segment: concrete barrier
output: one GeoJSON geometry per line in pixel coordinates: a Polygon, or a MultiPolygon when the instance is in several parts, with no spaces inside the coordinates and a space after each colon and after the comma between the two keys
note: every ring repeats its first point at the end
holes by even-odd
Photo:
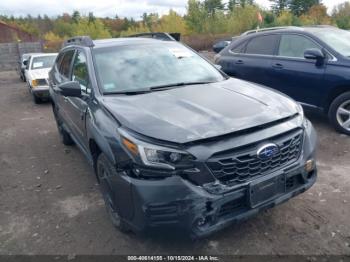
{"type": "Polygon", "coordinates": [[[17,63],[19,60],[19,58],[23,53],[42,52],[42,44],[39,42],[25,42],[23,43],[0,43],[0,71],[3,71],[14,70],[18,67],[17,63]]]}

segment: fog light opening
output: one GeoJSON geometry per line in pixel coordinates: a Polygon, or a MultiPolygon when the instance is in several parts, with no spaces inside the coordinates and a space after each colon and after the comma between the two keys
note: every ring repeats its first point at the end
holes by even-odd
{"type": "Polygon", "coordinates": [[[197,226],[200,227],[204,226],[206,222],[205,218],[199,218],[197,221],[197,226]]]}
{"type": "Polygon", "coordinates": [[[311,179],[313,177],[314,173],[314,171],[312,171],[307,174],[307,179],[311,179]]]}
{"type": "Polygon", "coordinates": [[[206,226],[209,222],[210,223],[211,218],[209,217],[211,216],[206,216],[208,217],[201,217],[196,220],[196,223],[195,223],[198,228],[202,228],[206,226]]]}
{"type": "Polygon", "coordinates": [[[135,168],[132,170],[134,174],[138,177],[141,175],[141,171],[137,168],[135,168]]]}

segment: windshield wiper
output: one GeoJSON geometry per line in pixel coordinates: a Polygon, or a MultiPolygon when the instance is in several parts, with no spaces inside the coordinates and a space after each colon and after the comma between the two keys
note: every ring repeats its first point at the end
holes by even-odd
{"type": "Polygon", "coordinates": [[[139,90],[133,90],[135,91],[129,90],[125,90],[109,92],[104,92],[104,95],[116,95],[120,94],[127,95],[135,95],[149,93],[153,91],[157,91],[177,87],[190,85],[194,85],[207,84],[213,83],[215,82],[207,81],[199,81],[197,82],[182,82],[171,84],[161,85],[148,88],[139,90]]]}
{"type": "Polygon", "coordinates": [[[127,90],[122,91],[108,92],[104,92],[104,95],[116,95],[120,94],[127,95],[135,95],[149,93],[152,91],[148,89],[143,89],[141,90],[137,90],[133,91],[127,90]]]}
{"type": "Polygon", "coordinates": [[[191,85],[195,85],[206,84],[215,83],[211,81],[198,81],[196,82],[182,82],[170,84],[162,85],[151,87],[148,89],[154,91],[159,90],[171,88],[176,87],[191,85]]]}

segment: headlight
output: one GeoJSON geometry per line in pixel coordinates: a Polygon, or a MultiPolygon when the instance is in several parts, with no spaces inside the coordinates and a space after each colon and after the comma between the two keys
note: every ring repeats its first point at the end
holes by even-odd
{"type": "Polygon", "coordinates": [[[302,105],[298,103],[297,106],[298,104],[298,111],[299,115],[303,118],[301,119],[304,119],[304,111],[302,106],[300,106],[302,105]]]}
{"type": "Polygon", "coordinates": [[[305,117],[303,108],[298,102],[297,105],[297,109],[300,119],[301,124],[304,124],[305,122],[305,117]]]}
{"type": "Polygon", "coordinates": [[[32,87],[34,87],[38,86],[38,80],[34,79],[34,81],[33,79],[31,83],[32,87]]]}
{"type": "Polygon", "coordinates": [[[161,168],[165,169],[174,170],[178,168],[187,168],[192,166],[191,161],[195,159],[193,156],[186,152],[179,150],[150,144],[130,137],[126,138],[126,137],[122,135],[121,140],[124,147],[129,152],[133,159],[137,162],[141,161],[141,163],[147,166],[161,168]]]}

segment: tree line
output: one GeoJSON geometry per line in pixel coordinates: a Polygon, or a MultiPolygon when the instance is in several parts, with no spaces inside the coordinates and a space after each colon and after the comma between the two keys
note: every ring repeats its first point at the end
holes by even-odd
{"type": "Polygon", "coordinates": [[[251,29],[276,26],[285,26],[292,25],[296,26],[325,24],[334,25],[344,29],[350,29],[350,3],[347,1],[335,7],[331,12],[327,12],[327,8],[318,0],[269,0],[273,3],[271,10],[263,9],[252,0],[231,0],[225,3],[221,0],[188,0],[186,12],[183,16],[170,9],[167,15],[160,16],[156,13],[145,13],[138,19],[116,17],[97,17],[91,12],[87,15],[81,15],[77,10],[71,14],[65,13],[56,17],[50,17],[46,15],[19,17],[0,15],[0,19],[7,23],[18,27],[25,31],[48,41],[58,42],[65,38],[77,35],[90,35],[93,39],[101,38],[118,37],[143,32],[155,32],[159,31],[170,32],[179,32],[183,35],[219,34],[236,35],[251,29]]]}

